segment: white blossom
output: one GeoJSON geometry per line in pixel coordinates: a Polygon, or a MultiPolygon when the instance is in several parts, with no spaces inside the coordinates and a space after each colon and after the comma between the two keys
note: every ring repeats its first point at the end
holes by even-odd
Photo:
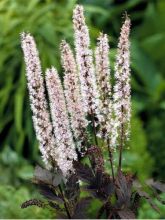
{"type": "Polygon", "coordinates": [[[77,69],[73,54],[69,45],[64,41],[62,41],[61,46],[61,52],[62,64],[65,72],[64,79],[64,90],[67,104],[67,108],[70,115],[70,118],[72,130],[75,138],[77,147],[80,152],[86,148],[87,137],[86,132],[86,128],[88,124],[87,119],[86,121],[86,116],[83,110],[83,106],[80,91],[80,87],[78,78],[77,69]]]}
{"type": "Polygon", "coordinates": [[[51,112],[53,125],[56,142],[57,147],[56,148],[54,154],[57,155],[57,164],[61,170],[64,176],[68,176],[70,172],[74,172],[73,165],[73,160],[77,159],[76,151],[75,150],[75,146],[70,128],[67,110],[66,109],[65,97],[64,96],[63,90],[60,79],[57,72],[55,68],[51,67],[53,68],[47,70],[46,73],[46,83],[49,97],[50,103],[51,112]]]}
{"type": "MultiPolygon", "coordinates": [[[[30,34],[23,33],[21,34],[21,38],[22,48],[24,53],[24,57],[26,65],[26,73],[28,85],[30,100],[31,107],[33,115],[33,122],[37,138],[39,142],[39,147],[42,154],[43,159],[47,165],[50,160],[51,150],[55,148],[55,140],[52,131],[52,125],[50,119],[49,113],[47,108],[47,104],[46,100],[45,95],[44,83],[42,75],[40,62],[38,53],[35,42],[33,38],[30,34]]],[[[55,158],[52,159],[55,160],[55,158]]]]}
{"type": "Polygon", "coordinates": [[[97,88],[96,78],[94,68],[93,62],[92,51],[90,48],[89,32],[85,22],[85,20],[83,12],[83,7],[79,5],[77,5],[74,10],[73,13],[73,20],[75,35],[75,41],[76,59],[78,67],[78,70],[81,87],[81,91],[83,103],[84,111],[90,114],[94,114],[98,116],[99,116],[99,96],[97,88]]]}
{"type": "Polygon", "coordinates": [[[98,135],[99,137],[107,139],[108,137],[111,141],[110,134],[111,136],[112,120],[112,112],[111,93],[111,86],[110,81],[111,79],[110,74],[110,70],[109,51],[108,38],[106,34],[101,33],[98,39],[98,41],[95,53],[96,72],[98,88],[99,93],[101,102],[100,103],[101,112],[100,123],[100,127],[98,135]]]}
{"type": "Polygon", "coordinates": [[[113,134],[113,139],[114,145],[118,145],[119,143],[123,145],[125,141],[127,141],[129,137],[130,129],[131,106],[130,84],[130,54],[129,49],[130,45],[129,41],[130,25],[130,20],[127,16],[126,19],[121,29],[121,31],[118,46],[117,56],[115,68],[115,79],[116,83],[114,87],[114,113],[115,117],[113,134]]]}

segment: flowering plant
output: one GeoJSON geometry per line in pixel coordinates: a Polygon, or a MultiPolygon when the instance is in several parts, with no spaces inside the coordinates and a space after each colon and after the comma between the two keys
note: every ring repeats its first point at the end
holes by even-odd
{"type": "MultiPolygon", "coordinates": [[[[77,5],[73,12],[73,22],[75,37],[75,57],[68,43],[63,40],[60,45],[61,53],[61,61],[64,71],[63,84],[61,81],[55,67],[46,70],[46,76],[44,81],[41,69],[38,52],[33,37],[28,33],[22,33],[21,38],[22,45],[26,66],[26,72],[34,126],[39,144],[43,160],[45,164],[45,168],[38,166],[35,169],[33,183],[37,185],[41,193],[45,198],[43,201],[35,199],[22,203],[22,208],[32,205],[54,209],[58,218],[88,218],[88,207],[95,198],[102,202],[95,217],[98,218],[135,218],[137,211],[140,198],[143,197],[150,203],[153,208],[157,210],[157,207],[153,204],[149,194],[141,190],[141,186],[133,174],[126,174],[122,172],[122,152],[129,144],[130,129],[131,107],[130,80],[130,58],[129,45],[130,21],[129,17],[125,14],[125,20],[122,26],[119,40],[115,66],[114,79],[115,83],[112,89],[112,75],[110,69],[108,35],[101,33],[98,40],[94,55],[90,47],[89,31],[86,25],[82,6],[77,5]],[[105,157],[107,151],[112,173],[107,172],[105,168],[105,157]],[[116,150],[119,156],[117,168],[115,170],[113,157],[116,150]],[[45,89],[48,94],[49,102],[47,102],[45,89]]],[[[149,183],[157,189],[162,190],[163,186],[154,182],[149,183]]]]}

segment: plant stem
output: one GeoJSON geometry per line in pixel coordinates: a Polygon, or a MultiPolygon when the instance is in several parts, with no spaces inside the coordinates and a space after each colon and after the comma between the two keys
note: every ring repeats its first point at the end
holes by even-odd
{"type": "Polygon", "coordinates": [[[60,185],[58,186],[62,197],[62,199],[64,203],[65,209],[69,220],[70,218],[71,220],[71,216],[69,210],[67,206],[67,203],[64,196],[61,186],[60,185]]]}
{"type": "MultiPolygon", "coordinates": [[[[118,169],[121,170],[122,164],[122,157],[123,147],[123,143],[124,139],[123,141],[124,137],[124,128],[123,121],[122,119],[121,128],[120,142],[119,155],[119,164],[118,169]]],[[[123,114],[123,105],[121,110],[122,112],[123,114]]]]}
{"type": "Polygon", "coordinates": [[[113,182],[115,182],[114,172],[113,165],[113,157],[112,153],[109,142],[109,137],[107,140],[108,149],[110,162],[111,166],[112,174],[113,182]]]}
{"type": "Polygon", "coordinates": [[[92,124],[94,132],[95,142],[95,143],[98,147],[98,144],[96,132],[95,122],[93,112],[93,110],[91,115],[92,119],[92,124]]]}

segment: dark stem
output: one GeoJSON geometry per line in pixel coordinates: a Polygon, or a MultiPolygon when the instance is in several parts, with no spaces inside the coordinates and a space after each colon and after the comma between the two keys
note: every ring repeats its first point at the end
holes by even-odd
{"type": "Polygon", "coordinates": [[[113,155],[110,147],[109,138],[108,138],[107,142],[109,155],[109,159],[110,161],[112,173],[113,182],[115,182],[114,172],[113,165],[113,155]]]}
{"type": "Polygon", "coordinates": [[[91,115],[92,119],[92,124],[94,132],[95,142],[95,143],[98,147],[98,144],[96,132],[95,121],[93,111],[91,110],[92,111],[91,115]]]}
{"type": "Polygon", "coordinates": [[[64,202],[65,209],[69,220],[70,218],[71,220],[71,216],[68,208],[67,203],[64,196],[61,186],[60,185],[58,186],[62,197],[63,202],[64,202]]]}
{"type": "MultiPolygon", "coordinates": [[[[123,120],[122,118],[121,129],[120,141],[119,156],[119,165],[118,169],[121,170],[122,164],[122,156],[123,148],[124,134],[124,129],[123,120]]],[[[123,115],[123,105],[121,110],[122,112],[123,115]]]]}

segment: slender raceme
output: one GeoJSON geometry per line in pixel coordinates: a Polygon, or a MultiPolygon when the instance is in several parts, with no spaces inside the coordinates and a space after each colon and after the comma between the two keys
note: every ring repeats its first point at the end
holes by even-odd
{"type": "Polygon", "coordinates": [[[111,97],[112,99],[111,89],[111,85],[110,80],[111,82],[110,70],[109,53],[109,49],[108,38],[106,34],[101,33],[98,39],[97,48],[96,46],[95,55],[96,70],[97,82],[100,96],[101,114],[102,117],[100,117],[99,125],[100,127],[99,131],[98,136],[103,139],[108,148],[109,156],[112,172],[113,182],[114,180],[113,157],[112,150],[113,145],[112,144],[112,125],[113,121],[112,114],[112,102],[111,97]]]}
{"type": "Polygon", "coordinates": [[[84,111],[83,110],[83,105],[80,93],[80,87],[78,78],[77,69],[73,54],[69,45],[64,41],[62,41],[61,45],[61,49],[62,67],[63,65],[65,75],[64,76],[64,90],[67,104],[67,108],[69,112],[71,125],[75,140],[76,140],[76,145],[79,151],[80,152],[85,150],[87,146],[86,145],[87,141],[86,128],[88,124],[88,122],[86,119],[86,115],[84,111]]]}
{"type": "Polygon", "coordinates": [[[75,42],[76,58],[78,69],[82,97],[83,103],[84,111],[90,114],[94,114],[98,116],[99,118],[99,94],[97,88],[96,78],[95,75],[93,62],[92,51],[90,48],[90,44],[89,33],[88,29],[86,25],[84,16],[83,11],[83,7],[79,5],[77,5],[74,10],[73,13],[73,21],[75,36],[75,42]]]}
{"type": "Polygon", "coordinates": [[[129,41],[130,25],[130,20],[126,15],[126,18],[121,30],[118,46],[117,56],[115,68],[115,79],[116,83],[114,87],[114,106],[113,104],[115,117],[114,130],[113,132],[114,136],[114,143],[115,145],[119,145],[119,168],[121,168],[122,152],[124,145],[129,138],[130,128],[131,106],[130,82],[130,54],[129,49],[130,45],[129,41]]]}
{"type": "Polygon", "coordinates": [[[98,88],[100,96],[100,101],[101,115],[99,123],[100,127],[99,131],[98,136],[104,139],[107,139],[110,135],[111,137],[112,117],[112,112],[111,93],[111,86],[110,82],[111,78],[110,73],[109,51],[108,38],[106,34],[101,33],[98,39],[97,48],[96,46],[95,55],[96,70],[97,82],[98,88]]]}
{"type": "Polygon", "coordinates": [[[73,166],[73,161],[77,159],[76,151],[75,150],[75,146],[70,128],[67,110],[66,109],[66,105],[63,90],[60,79],[57,72],[55,68],[51,67],[53,68],[47,70],[46,73],[46,82],[50,103],[51,113],[54,131],[57,146],[54,152],[55,155],[57,155],[57,164],[65,177],[69,175],[69,173],[74,171],[73,166]]]}
{"type": "MultiPolygon", "coordinates": [[[[52,130],[52,126],[47,106],[47,102],[45,96],[45,92],[43,79],[42,75],[40,62],[38,53],[35,42],[33,38],[30,34],[22,33],[21,38],[22,48],[24,53],[24,57],[26,65],[26,72],[28,88],[29,90],[30,102],[33,115],[33,122],[37,138],[39,142],[39,147],[44,161],[47,165],[50,161],[51,153],[51,151],[55,149],[55,141],[52,130]]],[[[55,157],[52,159],[55,160],[55,157]]]]}

